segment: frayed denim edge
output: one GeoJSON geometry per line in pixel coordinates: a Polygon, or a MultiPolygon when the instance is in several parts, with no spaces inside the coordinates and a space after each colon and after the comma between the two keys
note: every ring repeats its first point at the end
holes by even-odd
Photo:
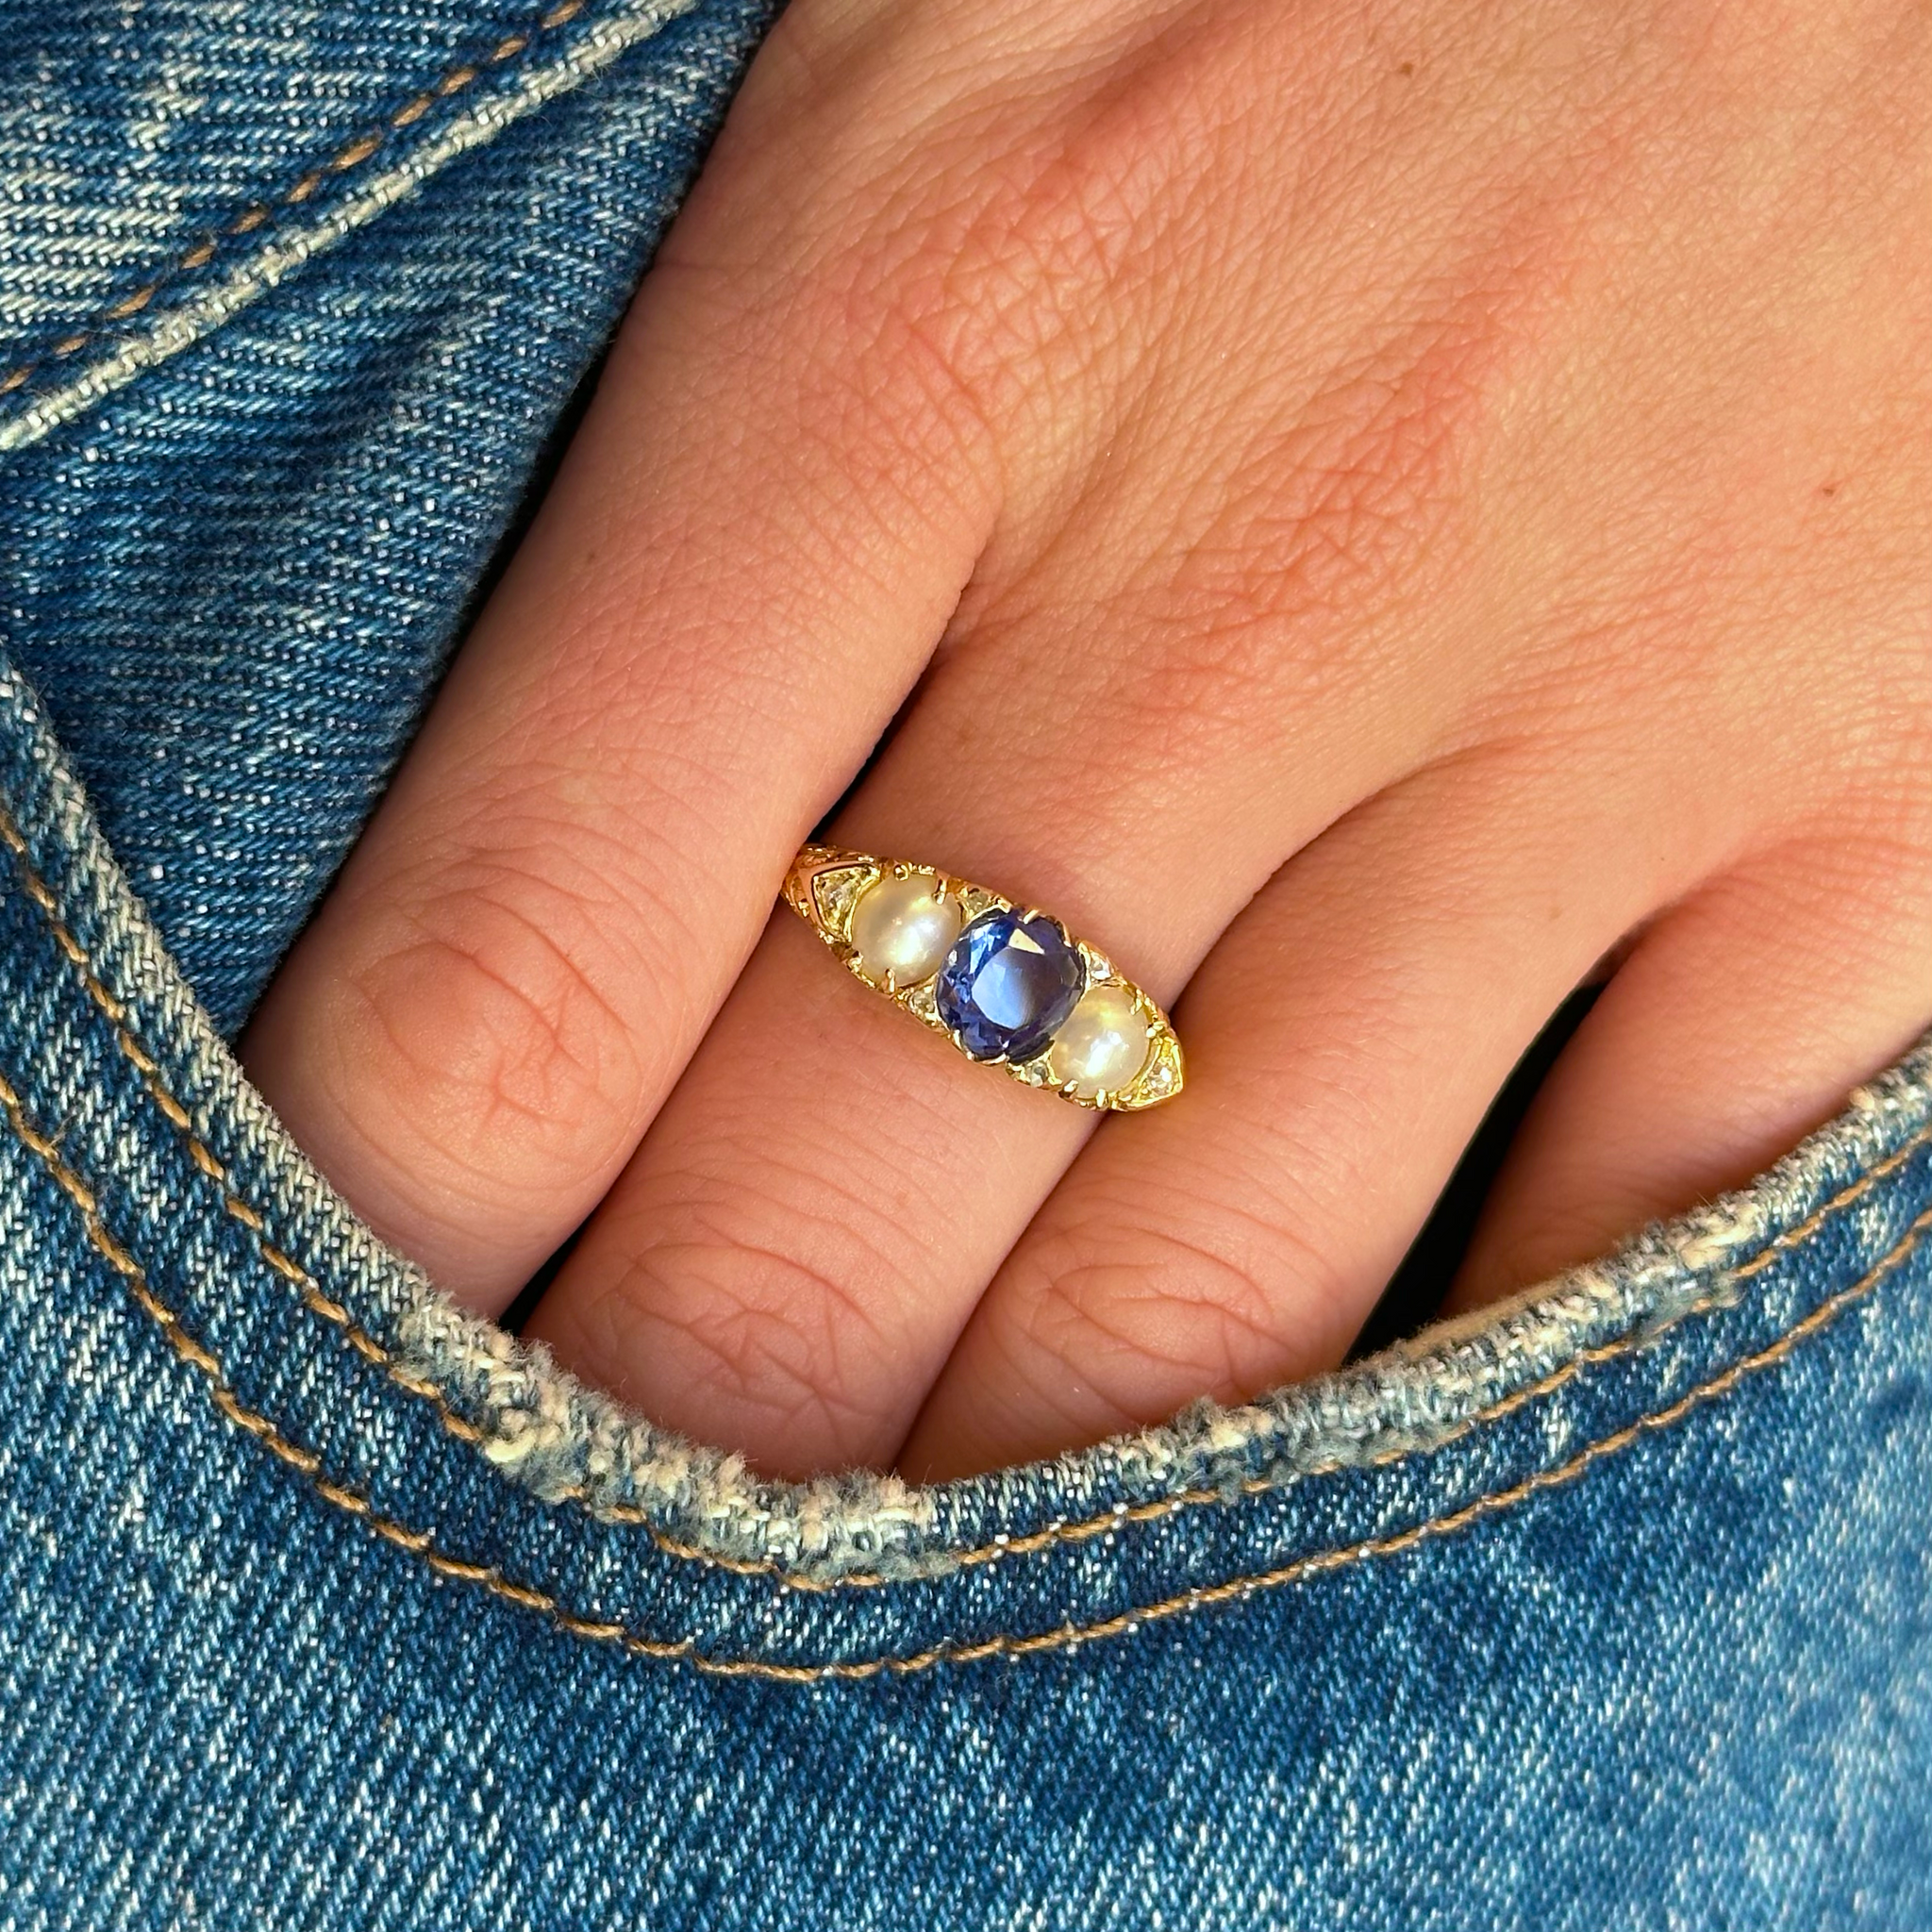
{"type": "Polygon", "coordinates": [[[1196,1402],[1167,1424],[1041,1462],[930,1489],[861,1471],[793,1485],[757,1479],[740,1457],[657,1427],[558,1368],[544,1351],[458,1308],[412,1264],[381,1245],[296,1148],[210,1024],[112,857],[25,681],[0,660],[0,709],[9,716],[14,815],[70,925],[104,979],[129,1007],[203,1131],[266,1181],[257,1203],[281,1237],[388,1345],[404,1373],[434,1385],[477,1432],[481,1452],[509,1478],[545,1500],[572,1496],[594,1515],[639,1516],[691,1557],[785,1570],[827,1584],[860,1572],[910,1579],[957,1568],[963,1540],[997,1535],[1006,1521],[1037,1519],[1042,1495],[1077,1509],[1249,1489],[1433,1446],[1607,1342],[1648,1338],[1722,1293],[1725,1275],[1932,1124],[1932,1036],[1850,1098],[1842,1113],[1748,1187],[1641,1234],[1613,1253],[1491,1308],[1441,1325],[1357,1365],[1235,1407],[1196,1402]]]}

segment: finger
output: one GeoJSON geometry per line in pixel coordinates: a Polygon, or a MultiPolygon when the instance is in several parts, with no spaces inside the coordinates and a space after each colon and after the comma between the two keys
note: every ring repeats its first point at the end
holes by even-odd
{"type": "Polygon", "coordinates": [[[1652,1219],[1681,1210],[1751,1178],[1842,1106],[1848,1090],[1890,1061],[1932,1022],[1932,883],[1922,863],[1901,862],[1904,846],[1851,835],[1778,849],[1712,882],[1643,935],[1543,1084],[1495,1184],[1449,1303],[1453,1310],[1474,1307],[1599,1254],[1652,1219]]]}
{"type": "MultiPolygon", "coordinates": [[[[724,155],[682,219],[695,227],[650,277],[548,502],[465,648],[403,773],[247,1033],[247,1064],[294,1135],[375,1227],[470,1304],[493,1312],[595,1202],[621,1167],[755,941],[791,854],[858,768],[924,663],[991,526],[994,501],[978,421],[915,344],[883,348],[849,290],[819,294],[773,241],[763,275],[712,273],[703,241],[734,171],[724,155]]],[[[727,241],[744,245],[741,192],[727,241]]]]}
{"type": "Polygon", "coordinates": [[[1424,774],[1355,813],[1291,862],[1225,936],[1193,978],[1175,1020],[1190,1051],[1189,1090],[1158,1114],[1109,1122],[1063,1181],[998,1274],[925,1406],[900,1458],[908,1474],[936,1480],[1009,1462],[1160,1419],[1202,1393],[1231,1401],[1339,1362],[1515,1059],[1640,903],[1649,885],[1637,863],[1574,866],[1583,827],[1507,774],[1479,777],[1454,764],[1424,774]]]}
{"type": "MultiPolygon", "coordinates": [[[[739,1446],[761,1468],[783,1474],[889,1461],[984,1284],[1090,1130],[1094,1117],[980,1069],[836,970],[800,922],[781,912],[675,1092],[528,1325],[570,1366],[619,1392],[663,1423],[739,1446]]],[[[928,860],[1050,909],[1158,998],[1166,999],[1277,859],[1276,840],[1309,836],[1359,777],[1349,758],[1311,759],[1336,790],[1256,765],[1251,746],[1206,748],[1215,709],[1173,724],[1204,741],[1161,762],[1116,755],[1133,741],[1126,703],[1080,712],[1108,756],[1074,756],[1065,719],[1042,684],[1058,659],[1033,647],[1029,625],[1004,650],[986,635],[943,664],[834,833],[840,841],[928,860]],[[991,747],[974,741],[991,705],[1011,720],[991,747]]]]}

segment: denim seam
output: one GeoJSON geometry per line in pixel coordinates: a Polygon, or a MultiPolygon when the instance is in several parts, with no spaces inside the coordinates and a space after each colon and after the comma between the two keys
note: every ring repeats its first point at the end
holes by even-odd
{"type": "MultiPolygon", "coordinates": [[[[1355,1463],[1323,1462],[1287,1476],[1251,1476],[1234,1489],[1191,1489],[1132,1506],[1123,1503],[1093,1516],[945,1553],[946,1570],[899,1578],[870,1571],[820,1579],[766,1559],[736,1557],[698,1548],[670,1535],[634,1505],[593,1506],[581,1487],[559,1491],[550,1501],[576,1505],[593,1521],[641,1527],[662,1555],[739,1574],[768,1576],[781,1588],[807,1593],[829,1593],[937,1580],[957,1571],[1038,1555],[1197,1507],[1232,1505],[1351,1467],[1382,1468],[1431,1454],[1561,1388],[1583,1370],[1651,1348],[1682,1322],[1708,1312],[1756,1274],[1813,1239],[1826,1222],[1932,1142],[1932,1122],[1750,1257],[1716,1275],[1707,1291],[1666,1323],[1583,1349],[1545,1375],[1474,1412],[1429,1443],[1400,1445],[1355,1463]]],[[[36,871],[23,835],[4,807],[0,807],[0,841],[13,856],[24,890],[142,1079],[142,1090],[184,1143],[194,1167],[219,1190],[223,1209],[248,1231],[263,1262],[295,1291],[302,1307],[334,1326],[349,1345],[398,1387],[430,1406],[448,1434],[488,1455],[489,1438],[480,1426],[451,1405],[444,1391],[405,1367],[282,1247],[269,1239],[262,1212],[234,1190],[225,1166],[196,1132],[189,1111],[161,1081],[158,1063],[130,1028],[126,1006],[103,983],[89,954],[65,924],[57,896],[36,871]]]]}
{"type": "Polygon", "coordinates": [[[195,244],[151,275],[144,283],[91,317],[80,327],[0,375],[0,397],[19,390],[50,362],[64,360],[101,337],[112,325],[129,320],[145,309],[167,285],[209,264],[231,241],[260,231],[280,212],[307,204],[326,180],[350,174],[378,153],[392,135],[414,125],[439,105],[455,100],[487,74],[518,58],[544,36],[582,14],[590,0],[558,0],[526,30],[507,34],[480,58],[458,65],[386,116],[381,126],[368,128],[308,169],[275,202],[256,201],[204,233],[195,244]]]}
{"type": "Polygon", "coordinates": [[[1782,1362],[1910,1257],[1932,1224],[1932,1207],[1921,1213],[1865,1275],[1829,1297],[1756,1353],[1740,1357],[1673,1402],[1588,1444],[1563,1462],[1400,1531],[1311,1553],[1268,1570],[1202,1585],[1096,1621],[1026,1634],[1000,1633],[966,1643],[944,1641],[909,1654],[793,1664],[705,1654],[692,1640],[655,1639],[623,1622],[592,1618],[571,1609],[551,1592],[507,1577],[496,1567],[456,1557],[439,1547],[434,1534],[383,1514],[367,1496],[325,1475],[318,1454],[290,1440],[270,1418],[247,1407],[234,1392],[219,1358],[186,1328],[175,1310],[155,1293],[138,1258],[105,1227],[94,1190],[64,1160],[55,1143],[33,1125],[17,1092],[0,1074],[0,1106],[12,1131],[79,1210],[87,1236],[179,1359],[202,1375],[217,1412],[304,1477],[319,1496],[444,1579],[475,1585],[502,1601],[540,1615],[565,1634],[616,1646],[626,1655],[684,1664],[707,1675],[799,1684],[916,1674],[939,1666],[961,1666],[1001,1657],[1011,1660],[1137,1633],[1146,1626],[1408,1551],[1447,1537],[1579,1478],[1591,1468],[1729,1394],[1747,1378],[1782,1362]]]}
{"type": "Polygon", "coordinates": [[[487,94],[443,123],[385,170],[379,170],[308,224],[271,235],[212,284],[153,314],[146,327],[58,383],[30,397],[27,408],[0,421],[0,452],[28,447],[163,362],[214,335],[291,275],[386,213],[451,164],[497,138],[508,126],[604,71],[628,49],[691,11],[698,0],[613,0],[577,40],[549,62],[524,61],[496,70],[515,76],[514,84],[487,94]]]}

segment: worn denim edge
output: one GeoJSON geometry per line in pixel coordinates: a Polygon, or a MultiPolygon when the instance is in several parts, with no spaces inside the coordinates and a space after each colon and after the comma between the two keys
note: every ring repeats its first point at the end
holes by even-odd
{"type": "Polygon", "coordinates": [[[637,1512],[700,1558],[774,1566],[827,1583],[862,1570],[909,1577],[945,1573],[963,1542],[1038,1524],[1042,1497],[1082,1509],[1272,1483],[1429,1448],[1591,1349],[1662,1330],[1711,1298],[1727,1274],[1932,1124],[1932,1036],[1850,1097],[1843,1111],[1753,1183],[1686,1215],[1651,1226],[1612,1253],[1487,1310],[1444,1323],[1357,1365],[1235,1407],[1198,1401],[1165,1424],[1041,1461],[931,1488],[861,1471],[794,1484],[758,1479],[739,1457],[660,1428],[560,1369],[543,1349],[458,1308],[413,1264],[382,1244],[296,1147],[214,1029],[114,858],[26,681],[0,656],[0,714],[7,722],[5,801],[68,925],[206,1135],[259,1182],[255,1202],[285,1245],[391,1350],[403,1372],[430,1383],[480,1432],[480,1449],[507,1478],[547,1501],[569,1495],[594,1514],[637,1512]]]}

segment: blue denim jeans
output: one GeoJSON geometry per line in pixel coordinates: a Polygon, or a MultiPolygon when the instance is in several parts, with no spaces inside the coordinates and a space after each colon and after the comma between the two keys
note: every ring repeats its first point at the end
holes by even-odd
{"type": "Polygon", "coordinates": [[[768,0],[273,0],[225,9],[176,0],[9,0],[0,21],[0,1926],[245,1928],[1317,1928],[1924,1927],[1932,1908],[1932,1043],[1754,1185],[1516,1301],[1240,1409],[1206,1406],[1091,1451],[931,1490],[861,1474],[789,1487],[651,1426],[452,1305],[358,1223],[248,1088],[226,1045],[377,797],[558,423],[659,234],[772,8],[768,0]]]}

